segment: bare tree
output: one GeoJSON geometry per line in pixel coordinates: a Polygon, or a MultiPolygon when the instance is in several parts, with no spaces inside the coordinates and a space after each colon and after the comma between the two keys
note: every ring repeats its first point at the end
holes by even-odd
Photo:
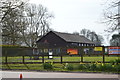
{"type": "Polygon", "coordinates": [[[93,31],[91,31],[87,29],[82,29],[80,32],[81,34],[85,36],[85,37],[89,39],[93,42],[94,42],[96,46],[98,46],[102,45],[103,40],[104,40],[102,36],[97,34],[93,31]]]}
{"type": "Polygon", "coordinates": [[[25,13],[27,17],[26,16],[26,21],[28,25],[27,24],[27,29],[24,31],[20,33],[22,33],[25,44],[30,47],[36,47],[36,43],[37,39],[44,35],[50,30],[49,26],[51,18],[53,18],[53,15],[48,12],[47,8],[42,6],[43,5],[28,4],[30,5],[26,6],[25,13]]]}
{"type": "Polygon", "coordinates": [[[104,15],[105,21],[102,21],[108,26],[110,27],[106,30],[104,31],[113,32],[118,30],[119,34],[120,32],[120,1],[118,0],[114,0],[114,2],[111,2],[110,6],[105,9],[104,11],[104,15]]]}
{"type": "Polygon", "coordinates": [[[104,15],[105,21],[104,21],[107,25],[109,28],[106,30],[104,31],[107,31],[111,33],[115,31],[118,31],[118,34],[113,34],[112,39],[110,41],[110,45],[113,46],[120,46],[119,44],[120,40],[120,1],[118,0],[114,0],[114,1],[110,3],[109,7],[106,8],[108,9],[105,9],[104,15]]]}
{"type": "Polygon", "coordinates": [[[21,28],[21,21],[19,17],[22,16],[22,13],[20,12],[22,9],[24,5],[24,4],[25,3],[20,0],[2,0],[0,3],[1,4],[0,9],[0,16],[1,14],[0,19],[1,23],[0,24],[2,27],[2,31],[3,39],[2,37],[3,42],[6,42],[4,43],[9,44],[16,45],[18,40],[19,40],[19,34],[20,36],[19,31],[21,28]]]}
{"type": "Polygon", "coordinates": [[[24,6],[24,2],[20,0],[1,0],[0,5],[0,17],[1,15],[0,20],[3,21],[4,21],[4,18],[6,18],[8,14],[12,12],[13,10],[22,8],[24,6]]]}
{"type": "Polygon", "coordinates": [[[76,32],[72,32],[74,33],[72,34],[79,35],[79,32],[75,31],[76,32]]]}
{"type": "Polygon", "coordinates": [[[91,31],[87,29],[82,29],[80,32],[80,34],[84,35],[87,39],[88,38],[91,31]]]}
{"type": "Polygon", "coordinates": [[[53,19],[53,15],[48,12],[47,8],[42,6],[43,5],[27,4],[26,6],[26,2],[24,2],[21,0],[1,0],[0,5],[0,24],[2,27],[3,42],[5,42],[5,44],[10,44],[14,45],[19,44],[19,45],[23,44],[21,45],[26,45],[30,47],[34,47],[36,46],[36,42],[39,37],[44,35],[50,30],[52,30],[49,27],[51,19],[52,17],[53,19]]]}
{"type": "Polygon", "coordinates": [[[103,41],[104,41],[103,37],[102,36],[95,33],[96,32],[91,32],[89,36],[89,39],[94,42],[96,46],[101,46],[103,41]]]}

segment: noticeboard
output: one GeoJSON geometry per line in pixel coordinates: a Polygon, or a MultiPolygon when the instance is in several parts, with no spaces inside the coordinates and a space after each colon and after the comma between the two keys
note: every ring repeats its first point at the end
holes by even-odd
{"type": "Polygon", "coordinates": [[[94,51],[102,51],[104,49],[101,47],[96,47],[95,46],[94,51]]]}
{"type": "Polygon", "coordinates": [[[74,54],[78,54],[78,50],[76,49],[67,49],[67,53],[71,54],[70,55],[74,54]]]}
{"type": "Polygon", "coordinates": [[[109,50],[109,54],[120,54],[120,47],[109,47],[108,50],[109,50]]]}

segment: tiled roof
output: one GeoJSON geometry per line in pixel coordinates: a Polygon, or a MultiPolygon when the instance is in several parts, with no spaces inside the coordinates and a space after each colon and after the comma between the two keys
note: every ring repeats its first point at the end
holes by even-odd
{"type": "Polygon", "coordinates": [[[50,31],[54,33],[55,33],[55,34],[63,39],[68,42],[72,42],[83,43],[87,43],[94,44],[94,43],[85,37],[81,35],[72,34],[68,33],[57,32],[55,31],[50,31]]]}

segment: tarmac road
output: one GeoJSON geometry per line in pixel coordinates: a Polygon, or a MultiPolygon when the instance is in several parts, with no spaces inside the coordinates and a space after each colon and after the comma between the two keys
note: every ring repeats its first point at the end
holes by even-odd
{"type": "Polygon", "coordinates": [[[112,74],[98,73],[73,73],[59,72],[34,72],[30,71],[32,72],[22,71],[2,71],[2,78],[19,78],[19,75],[22,74],[23,78],[118,78],[118,74],[112,74]]]}

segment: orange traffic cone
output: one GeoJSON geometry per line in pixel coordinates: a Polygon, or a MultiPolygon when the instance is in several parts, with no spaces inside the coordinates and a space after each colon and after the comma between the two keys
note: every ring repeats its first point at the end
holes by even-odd
{"type": "Polygon", "coordinates": [[[20,80],[22,80],[22,74],[20,74],[20,80]]]}

